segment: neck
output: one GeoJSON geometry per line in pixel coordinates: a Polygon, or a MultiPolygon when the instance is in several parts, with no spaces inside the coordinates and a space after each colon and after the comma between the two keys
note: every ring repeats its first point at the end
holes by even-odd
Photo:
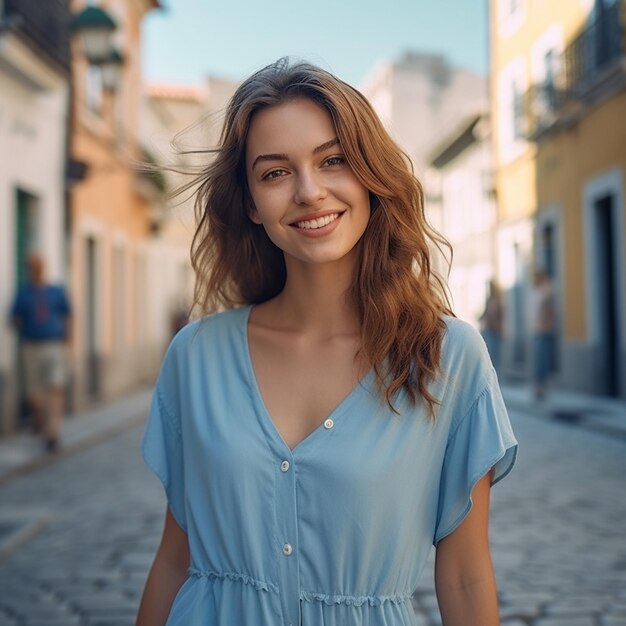
{"type": "Polygon", "coordinates": [[[303,264],[287,261],[287,278],[285,287],[275,301],[283,320],[294,328],[324,335],[331,334],[352,334],[361,332],[356,309],[349,296],[354,278],[354,260],[348,256],[340,261],[326,264],[303,264]]]}

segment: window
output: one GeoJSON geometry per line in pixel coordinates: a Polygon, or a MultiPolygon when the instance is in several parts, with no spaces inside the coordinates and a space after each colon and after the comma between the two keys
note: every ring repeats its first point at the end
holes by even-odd
{"type": "Polygon", "coordinates": [[[523,58],[519,57],[502,70],[498,78],[498,95],[499,105],[496,109],[498,113],[498,126],[500,158],[507,162],[519,156],[525,148],[525,138],[527,130],[526,105],[525,101],[527,86],[526,66],[523,58]]]}
{"type": "Polygon", "coordinates": [[[525,134],[524,113],[524,95],[522,90],[518,81],[513,81],[511,84],[512,94],[511,96],[512,102],[513,132],[513,139],[518,140],[523,139],[525,134]]]}
{"type": "Polygon", "coordinates": [[[114,250],[113,259],[114,269],[113,273],[114,281],[114,291],[115,295],[113,303],[114,335],[114,344],[117,351],[121,352],[124,348],[126,344],[126,301],[125,297],[126,293],[126,274],[125,269],[126,261],[124,248],[121,246],[117,246],[114,250]]]}
{"type": "Polygon", "coordinates": [[[526,10],[526,0],[500,0],[499,7],[499,31],[501,36],[508,37],[512,35],[524,22],[526,10]]]}
{"type": "Polygon", "coordinates": [[[88,108],[93,112],[99,115],[103,114],[102,113],[103,87],[103,82],[102,71],[100,67],[90,65],[87,70],[86,83],[86,100],[88,108]]]}

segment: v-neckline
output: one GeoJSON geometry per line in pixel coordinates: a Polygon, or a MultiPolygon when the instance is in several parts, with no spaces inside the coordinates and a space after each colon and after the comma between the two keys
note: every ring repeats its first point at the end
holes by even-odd
{"type": "Polygon", "coordinates": [[[249,334],[249,320],[254,305],[248,305],[243,317],[244,351],[250,386],[258,416],[269,429],[273,437],[293,455],[303,447],[307,445],[319,435],[321,431],[325,430],[325,425],[328,420],[332,420],[334,424],[339,416],[358,397],[359,393],[369,387],[369,379],[374,375],[374,367],[370,368],[352,389],[312,431],[302,439],[292,448],[287,444],[270,413],[265,403],[255,371],[250,349],[249,334]]]}

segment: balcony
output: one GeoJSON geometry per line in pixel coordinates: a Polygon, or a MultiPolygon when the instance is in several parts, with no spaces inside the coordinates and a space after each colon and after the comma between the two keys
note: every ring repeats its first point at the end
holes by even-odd
{"type": "Polygon", "coordinates": [[[610,7],[601,12],[597,19],[580,33],[576,38],[564,51],[566,88],[572,95],[584,95],[587,90],[594,85],[603,74],[619,63],[625,52],[624,45],[624,33],[620,21],[620,14],[624,9],[622,2],[616,2],[610,7]]]}
{"type": "Polygon", "coordinates": [[[590,106],[602,101],[618,91],[626,88],[626,33],[623,26],[621,13],[626,11],[626,3],[622,0],[603,10],[597,18],[583,30],[577,36],[564,51],[559,60],[560,71],[549,81],[534,85],[524,94],[520,119],[524,127],[524,133],[529,140],[537,141],[546,134],[564,127],[570,127],[586,114],[590,106]]]}
{"type": "Polygon", "coordinates": [[[69,73],[70,67],[69,30],[69,0],[4,0],[0,5],[0,32],[8,31],[18,35],[40,56],[46,57],[63,70],[69,73]]]}

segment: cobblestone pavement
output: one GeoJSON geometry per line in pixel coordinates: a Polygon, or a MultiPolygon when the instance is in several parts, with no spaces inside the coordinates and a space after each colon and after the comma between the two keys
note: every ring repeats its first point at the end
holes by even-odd
{"type": "MultiPolygon", "coordinates": [[[[0,487],[0,524],[16,524],[12,546],[0,550],[0,626],[132,626],[140,595],[160,535],[164,503],[160,484],[143,466],[138,449],[141,428],[134,427],[98,445],[67,457],[0,487]]],[[[521,445],[517,467],[493,490],[491,538],[499,588],[502,622],[505,626],[626,626],[626,442],[573,427],[512,413],[514,427],[521,445]]],[[[440,625],[432,583],[432,559],[415,599],[419,626],[440,625]]]]}

